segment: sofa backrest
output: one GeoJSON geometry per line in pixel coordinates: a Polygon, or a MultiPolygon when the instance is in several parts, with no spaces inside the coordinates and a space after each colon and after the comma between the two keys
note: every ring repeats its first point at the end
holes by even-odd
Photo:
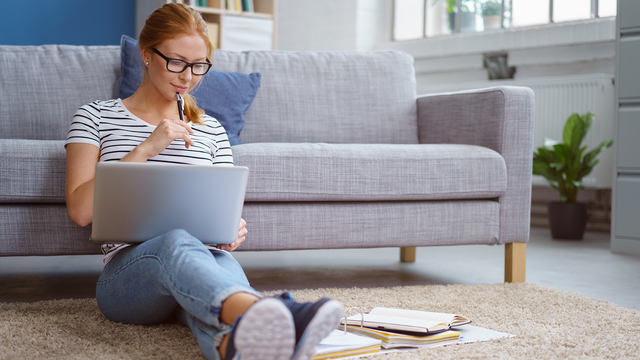
{"type": "Polygon", "coordinates": [[[79,107],[94,100],[115,98],[117,94],[117,84],[120,73],[120,46],[89,46],[44,45],[42,46],[0,46],[0,138],[11,139],[37,139],[58,140],[65,139],[73,116],[79,107]]]}
{"type": "Polygon", "coordinates": [[[416,86],[412,57],[405,53],[397,52],[291,52],[281,51],[259,52],[235,52],[217,51],[212,62],[217,70],[247,73],[256,72],[262,73],[261,85],[251,106],[247,112],[245,126],[239,137],[244,143],[259,142],[316,142],[339,143],[417,143],[416,86]]]}
{"type": "MultiPolygon", "coordinates": [[[[413,60],[408,54],[397,52],[292,52],[277,51],[234,52],[216,50],[213,61],[215,70],[247,73],[262,72],[261,86],[246,116],[246,122],[239,138],[244,142],[405,143],[417,143],[416,93],[413,60]]],[[[41,139],[58,140],[65,139],[73,116],[79,107],[91,101],[116,98],[120,68],[120,46],[84,46],[44,45],[40,46],[0,46],[0,138],[17,139],[41,139]]]]}

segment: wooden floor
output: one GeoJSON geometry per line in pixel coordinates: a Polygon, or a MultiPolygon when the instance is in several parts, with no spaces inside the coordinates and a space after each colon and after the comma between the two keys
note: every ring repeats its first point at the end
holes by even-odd
{"type": "MultiPolygon", "coordinates": [[[[234,255],[242,265],[252,285],[259,291],[312,288],[341,287],[359,287],[499,283],[504,281],[504,246],[473,245],[469,246],[417,248],[415,263],[400,263],[400,248],[261,252],[236,252],[234,255]]],[[[609,251],[609,234],[588,231],[583,241],[559,241],[550,239],[547,229],[533,228],[527,248],[526,281],[611,302],[624,307],[640,309],[640,256],[614,254],[609,251]]],[[[33,301],[66,298],[95,297],[95,284],[101,269],[101,256],[59,256],[55,257],[0,257],[0,302],[33,301]]]]}

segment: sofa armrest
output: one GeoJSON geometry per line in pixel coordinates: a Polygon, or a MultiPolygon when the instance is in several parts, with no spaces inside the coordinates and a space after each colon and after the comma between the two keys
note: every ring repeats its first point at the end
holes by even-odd
{"type": "Polygon", "coordinates": [[[417,101],[419,143],[442,143],[465,144],[482,146],[495,150],[503,156],[507,166],[507,188],[505,194],[499,197],[500,209],[500,229],[498,243],[526,242],[529,238],[530,220],[534,117],[534,93],[530,88],[506,86],[460,92],[420,96],[417,101]]]}

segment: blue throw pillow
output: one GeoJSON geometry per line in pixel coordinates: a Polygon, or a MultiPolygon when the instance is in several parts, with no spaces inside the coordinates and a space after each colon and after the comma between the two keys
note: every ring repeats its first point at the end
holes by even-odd
{"type": "MultiPolygon", "coordinates": [[[[204,77],[196,89],[191,91],[191,95],[195,98],[198,105],[207,114],[217,119],[225,129],[228,135],[231,145],[241,144],[239,136],[245,122],[245,114],[254,99],[260,84],[261,74],[257,73],[245,74],[241,73],[217,71],[212,69],[204,77]]],[[[137,40],[124,35],[121,39],[121,74],[118,85],[118,97],[124,99],[130,97],[137,89],[142,82],[144,67],[139,49],[137,40]]]]}

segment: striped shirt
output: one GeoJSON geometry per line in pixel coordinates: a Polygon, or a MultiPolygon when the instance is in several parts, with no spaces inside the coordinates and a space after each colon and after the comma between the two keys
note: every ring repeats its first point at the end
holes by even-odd
{"type": "MultiPolygon", "coordinates": [[[[156,127],[135,116],[123,105],[120,99],[103,101],[96,101],[80,107],[73,118],[65,145],[72,143],[83,143],[95,145],[100,148],[100,161],[118,161],[149,137],[156,127]]],[[[148,159],[149,162],[158,162],[195,165],[233,165],[233,159],[231,147],[225,130],[216,119],[204,114],[203,119],[204,125],[189,123],[190,127],[195,132],[189,136],[195,144],[186,149],[184,140],[175,140],[164,150],[158,155],[148,159]]],[[[104,244],[101,249],[105,256],[103,261],[105,265],[114,256],[116,252],[128,246],[121,244],[104,244]]],[[[211,249],[215,249],[214,245],[207,245],[211,249]]]]}
{"type": "MultiPolygon", "coordinates": [[[[104,101],[97,101],[83,106],[76,112],[71,125],[66,143],[86,143],[95,145],[100,148],[100,161],[118,161],[149,137],[156,127],[133,115],[122,103],[120,99],[104,101]]],[[[224,164],[233,165],[232,153],[226,132],[222,126],[215,118],[204,114],[203,119],[204,125],[189,123],[194,134],[189,135],[195,144],[186,149],[184,140],[174,140],[162,153],[146,160],[150,162],[160,162],[199,165],[224,164]]]]}

